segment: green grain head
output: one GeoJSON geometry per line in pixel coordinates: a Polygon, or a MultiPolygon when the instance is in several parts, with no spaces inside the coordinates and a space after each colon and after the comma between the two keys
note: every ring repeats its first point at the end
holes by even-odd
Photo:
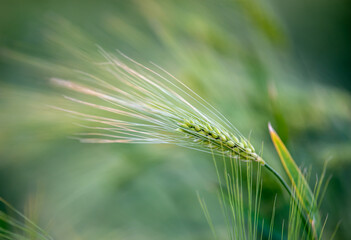
{"type": "Polygon", "coordinates": [[[254,148],[250,142],[242,137],[228,132],[218,128],[214,126],[209,123],[198,120],[189,119],[185,119],[183,122],[179,122],[179,127],[177,130],[185,134],[189,138],[196,142],[205,146],[213,150],[222,151],[227,155],[231,157],[237,157],[243,160],[249,160],[256,161],[262,164],[265,164],[264,160],[256,153],[254,148]]]}

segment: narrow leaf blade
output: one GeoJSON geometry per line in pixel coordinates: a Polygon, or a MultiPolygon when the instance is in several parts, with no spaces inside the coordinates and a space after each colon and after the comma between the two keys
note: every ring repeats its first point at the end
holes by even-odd
{"type": "Polygon", "coordinates": [[[297,195],[297,200],[302,207],[306,214],[310,223],[314,235],[317,235],[317,230],[320,225],[320,218],[314,197],[314,196],[304,176],[301,171],[298,167],[284,144],[278,135],[270,124],[268,124],[269,130],[272,141],[278,154],[285,171],[286,172],[295,191],[296,197],[297,195]]]}

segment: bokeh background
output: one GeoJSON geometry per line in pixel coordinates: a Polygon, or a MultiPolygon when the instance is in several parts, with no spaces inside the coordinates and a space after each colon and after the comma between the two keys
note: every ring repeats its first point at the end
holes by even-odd
{"type": "MultiPolygon", "coordinates": [[[[247,137],[250,133],[252,141],[258,149],[264,142],[264,157],[277,168],[281,169],[267,130],[267,123],[271,122],[290,150],[299,165],[312,168],[311,181],[312,186],[316,175],[321,173],[325,161],[329,160],[326,176],[332,176],[322,207],[323,216],[328,215],[326,238],[332,234],[338,222],[342,221],[335,239],[351,239],[351,83],[350,79],[351,3],[345,0],[294,1],[214,0],[191,1],[185,0],[172,1],[168,0],[98,1],[0,0],[0,196],[29,217],[57,239],[213,239],[197,198],[196,190],[204,197],[217,229],[225,229],[216,194],[216,179],[211,156],[173,146],[156,145],[82,144],[68,137],[83,130],[66,115],[47,106],[65,106],[61,92],[49,85],[49,77],[69,77],[74,70],[95,72],[91,64],[101,60],[98,50],[99,46],[108,51],[118,50],[145,64],[151,61],[161,66],[183,81],[218,109],[247,137]]],[[[269,175],[264,175],[264,183],[261,215],[268,223],[271,215],[274,196],[278,193],[276,227],[280,229],[282,222],[288,215],[288,198],[269,175]]]]}

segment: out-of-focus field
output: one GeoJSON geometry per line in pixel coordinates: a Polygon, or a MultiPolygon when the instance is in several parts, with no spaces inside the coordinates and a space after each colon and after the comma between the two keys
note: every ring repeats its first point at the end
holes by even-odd
{"type": "MultiPolygon", "coordinates": [[[[54,110],[48,106],[70,107],[62,97],[62,93],[49,84],[49,77],[71,78],[76,70],[94,73],[94,64],[103,61],[98,47],[111,51],[119,50],[130,57],[150,66],[149,61],[156,63],[180,79],[224,114],[244,135],[249,137],[257,149],[264,143],[263,156],[279,169],[279,161],[268,136],[267,123],[272,123],[300,166],[312,167],[311,186],[321,172],[325,161],[329,160],[327,175],[332,177],[321,208],[324,215],[328,214],[326,236],[330,236],[341,219],[341,224],[335,239],[351,239],[351,96],[350,71],[350,4],[345,1],[255,1],[251,0],[161,1],[137,0],[133,1],[0,1],[0,196],[23,212],[57,239],[213,239],[197,198],[196,190],[205,198],[216,228],[225,233],[226,228],[216,194],[216,177],[210,155],[167,145],[82,144],[68,137],[85,130],[66,114],[54,110]]],[[[270,221],[274,196],[278,193],[276,227],[281,230],[282,220],[288,217],[288,198],[267,173],[264,178],[261,215],[266,222],[270,221]]]]}

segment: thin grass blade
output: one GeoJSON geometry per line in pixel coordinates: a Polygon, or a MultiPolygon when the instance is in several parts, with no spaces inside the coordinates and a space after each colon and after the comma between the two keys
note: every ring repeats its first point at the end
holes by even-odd
{"type": "Polygon", "coordinates": [[[289,178],[294,189],[297,199],[299,205],[301,205],[302,209],[305,213],[308,219],[311,230],[315,239],[319,235],[320,221],[320,217],[318,211],[317,205],[313,194],[304,176],[301,171],[298,167],[284,144],[278,135],[269,123],[269,130],[272,141],[278,154],[285,171],[289,178]]]}

